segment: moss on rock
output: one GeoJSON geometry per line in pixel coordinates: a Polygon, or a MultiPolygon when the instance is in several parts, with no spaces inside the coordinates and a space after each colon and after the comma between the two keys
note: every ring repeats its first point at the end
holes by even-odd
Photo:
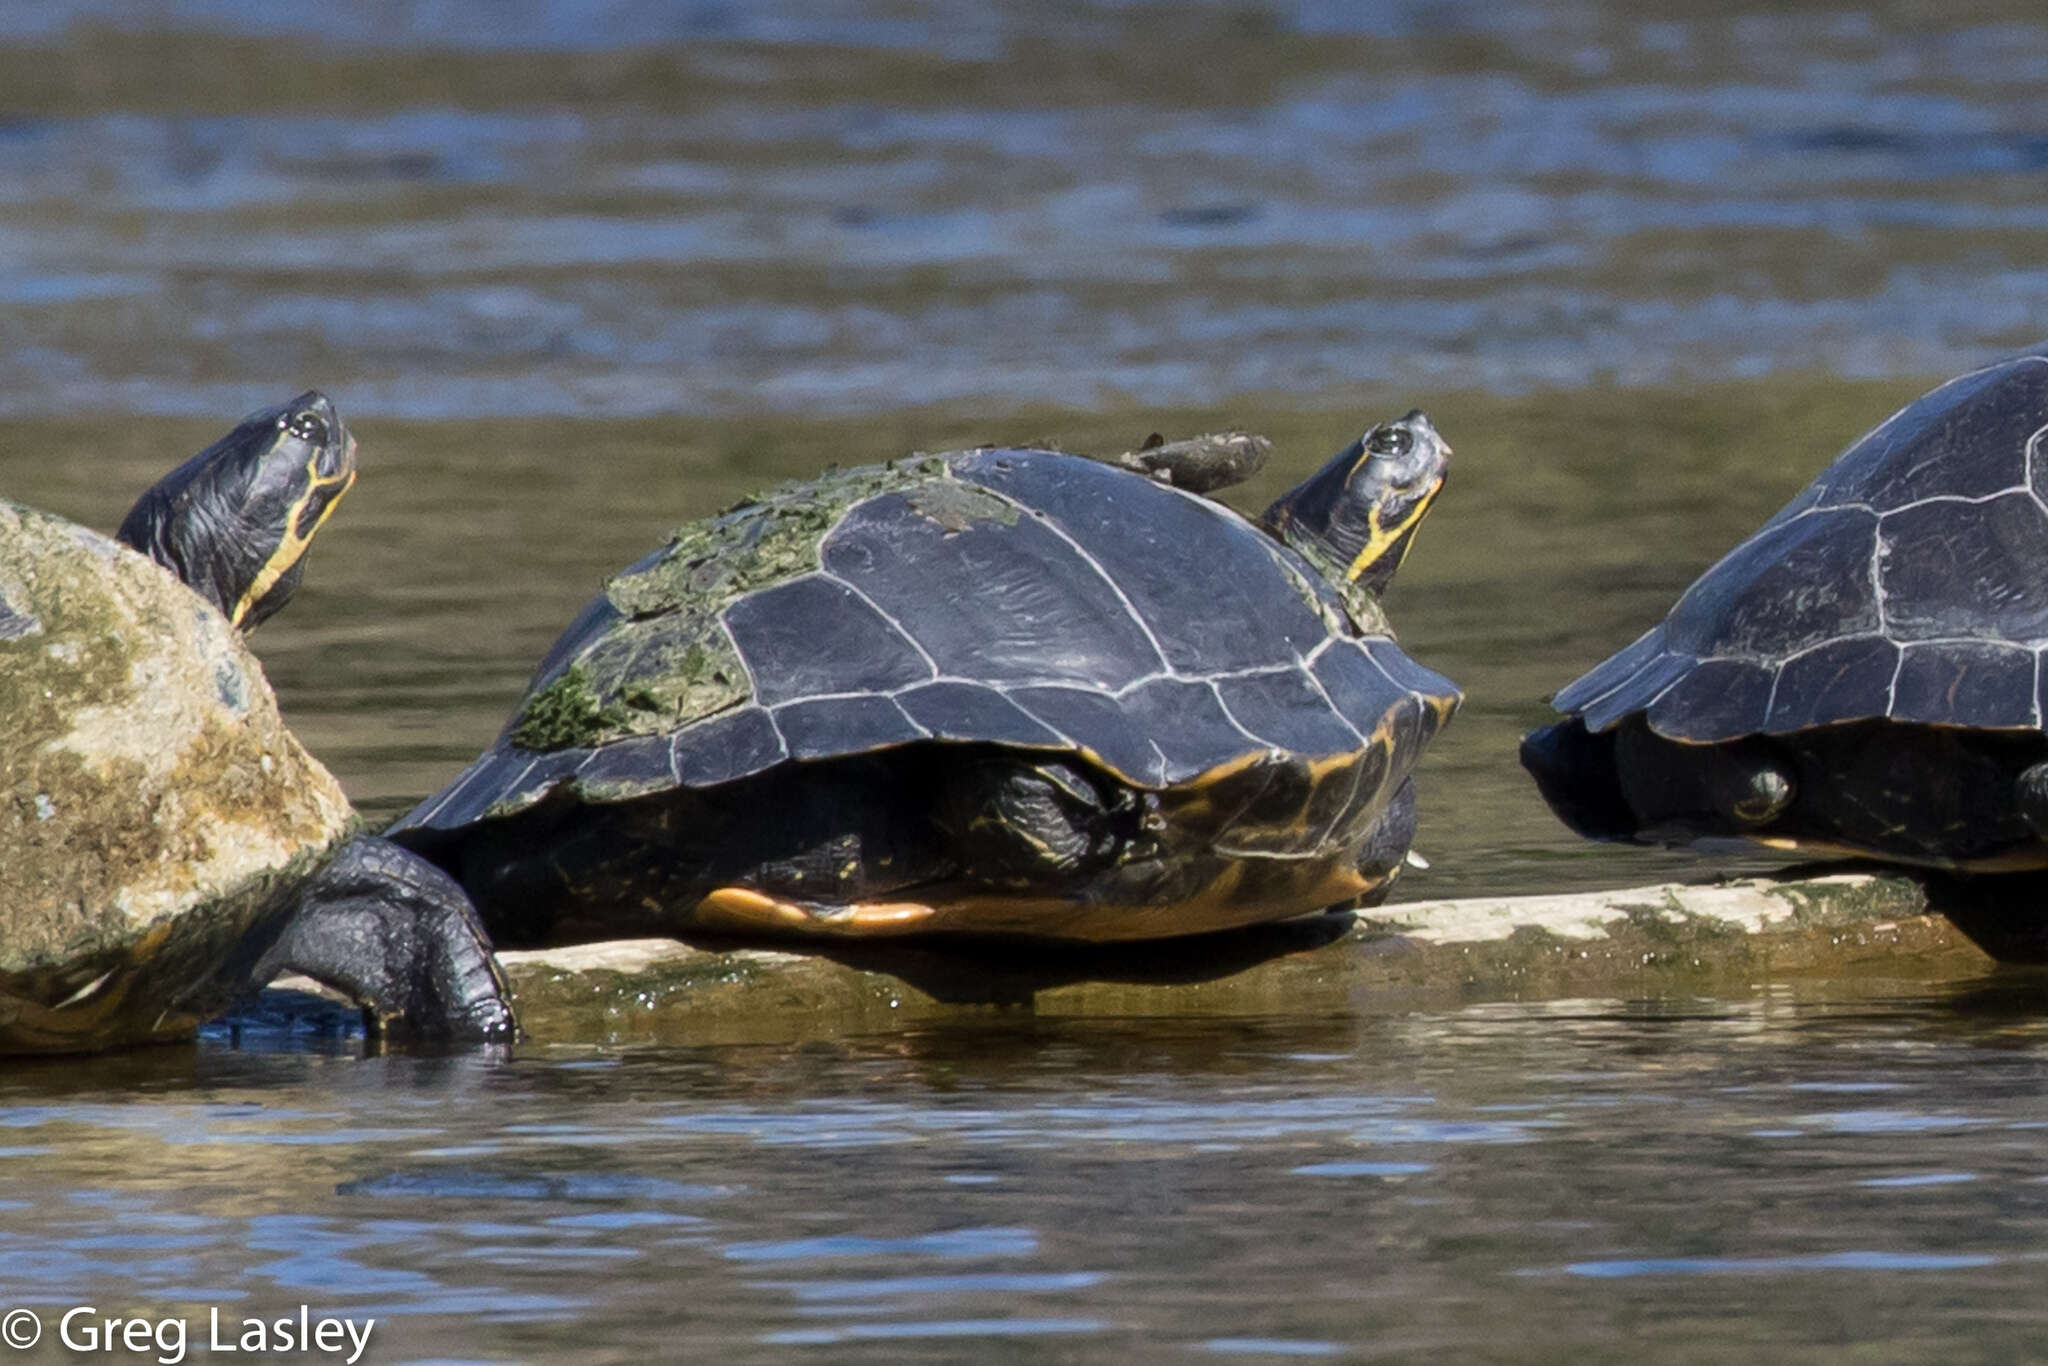
{"type": "Polygon", "coordinates": [[[0,599],[39,628],[0,639],[0,848],[0,1042],[24,1008],[53,1008],[91,987],[72,1009],[82,1013],[121,998],[138,1015],[168,1008],[169,998],[133,999],[124,976],[174,943],[202,942],[179,972],[204,974],[276,898],[272,890],[281,874],[295,875],[353,829],[353,814],[338,784],[287,732],[260,667],[225,619],[154,562],[59,518],[0,501],[0,599]]]}

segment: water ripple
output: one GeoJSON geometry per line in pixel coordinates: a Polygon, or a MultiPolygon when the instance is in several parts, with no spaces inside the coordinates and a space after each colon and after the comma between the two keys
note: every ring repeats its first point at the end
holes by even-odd
{"type": "Polygon", "coordinates": [[[1667,1275],[1748,1275],[1824,1271],[1865,1271],[1888,1272],[1969,1270],[1997,1265],[2004,1259],[1990,1255],[1915,1253],[1858,1250],[1797,1256],[1737,1258],[1649,1258],[1578,1262],[1563,1267],[1566,1274],[1603,1279],[1667,1275]]]}

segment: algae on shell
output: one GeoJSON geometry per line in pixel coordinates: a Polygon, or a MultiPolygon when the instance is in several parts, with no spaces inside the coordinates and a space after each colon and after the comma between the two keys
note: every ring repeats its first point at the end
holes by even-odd
{"type": "MultiPolygon", "coordinates": [[[[725,609],[745,595],[819,570],[822,542],[850,509],[883,493],[927,490],[954,482],[943,457],[923,456],[884,465],[831,471],[813,480],[785,484],[678,530],[663,550],[609,580],[602,600],[612,615],[571,660],[526,698],[509,731],[512,742],[532,752],[588,747],[637,735],[664,734],[741,704],[754,695],[753,681],[722,619],[725,609]]],[[[977,489],[935,502],[951,515],[970,505],[986,516],[1016,509],[996,495],[977,489]]]]}
{"type": "MultiPolygon", "coordinates": [[[[196,943],[187,972],[206,973],[206,955],[232,944],[297,879],[354,829],[353,813],[337,782],[286,729],[260,667],[226,619],[153,561],[59,518],[0,500],[0,595],[13,619],[32,619],[38,629],[0,634],[0,813],[0,990],[14,1004],[55,1005],[116,969],[149,960],[174,945],[196,943]]],[[[7,1026],[8,1003],[0,999],[0,1032],[7,1026]]]]}

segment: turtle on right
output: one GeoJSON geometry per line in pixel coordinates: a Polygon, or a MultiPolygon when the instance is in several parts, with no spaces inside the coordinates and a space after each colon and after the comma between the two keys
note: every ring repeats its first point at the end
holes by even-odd
{"type": "Polygon", "coordinates": [[[1526,736],[1520,756],[1553,810],[1579,834],[1593,839],[1677,844],[1737,839],[1808,855],[1863,857],[1969,873],[2048,869],[2048,414],[2048,354],[2025,354],[1961,376],[1914,401],[1849,447],[1796,498],[1689,587],[1663,622],[1556,694],[1552,704],[1568,718],[1526,736]]]}

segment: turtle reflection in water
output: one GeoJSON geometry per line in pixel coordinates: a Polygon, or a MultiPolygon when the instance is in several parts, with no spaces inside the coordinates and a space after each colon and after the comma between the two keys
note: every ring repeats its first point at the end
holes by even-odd
{"type": "Polygon", "coordinates": [[[1522,758],[1556,812],[1580,834],[1599,839],[1676,842],[1737,838],[1800,852],[1855,855],[1970,872],[2048,868],[2048,674],[2048,450],[2048,356],[2026,355],[1957,378],[1913,402],[1850,447],[1785,508],[1691,585],[1665,620],[1555,696],[1568,718],[1526,738],[1522,758]]]}
{"type": "Polygon", "coordinates": [[[1450,449],[1418,411],[1374,428],[1253,522],[1187,489],[1211,489],[1243,472],[1211,467],[1200,442],[1153,451],[1150,479],[1084,457],[1042,450],[980,448],[835,473],[779,490],[681,530],[668,545],[616,576],[555,645],[495,747],[387,832],[456,873],[502,944],[538,944],[699,930],[837,936],[953,931],[1101,941],[1180,936],[1378,899],[1401,866],[1414,829],[1413,765],[1462,699],[1452,683],[1408,658],[1395,643],[1378,601],[1443,481],[1450,449]]]}
{"type": "Polygon", "coordinates": [[[266,680],[237,632],[276,612],[297,585],[308,543],[355,478],[355,445],[324,396],[314,393],[251,417],[147,492],[121,526],[119,542],[22,505],[0,501],[0,757],[8,799],[0,803],[0,1052],[80,1051],[184,1036],[278,974],[297,970],[357,998],[385,1038],[484,1039],[509,1037],[513,1025],[485,936],[461,890],[436,868],[382,839],[355,838],[355,818],[338,785],[284,727],[266,680]]]}

